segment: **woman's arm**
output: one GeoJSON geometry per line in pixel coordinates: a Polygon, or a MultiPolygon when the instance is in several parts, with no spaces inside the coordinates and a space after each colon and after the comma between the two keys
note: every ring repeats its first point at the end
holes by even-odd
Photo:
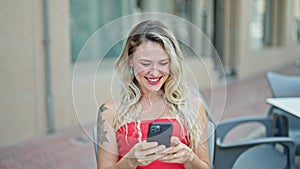
{"type": "Polygon", "coordinates": [[[111,166],[114,166],[117,162],[119,157],[117,147],[117,143],[115,133],[113,127],[113,120],[115,116],[116,112],[115,114],[114,103],[111,101],[109,101],[100,106],[98,113],[97,126],[97,135],[98,151],[97,168],[99,169],[114,168],[111,166]]]}
{"type": "Polygon", "coordinates": [[[205,109],[202,101],[200,100],[202,99],[197,99],[198,107],[198,111],[201,121],[197,121],[201,124],[198,125],[202,126],[201,129],[201,133],[202,133],[201,137],[201,141],[199,144],[198,151],[196,152],[192,152],[191,157],[190,159],[185,162],[185,168],[190,169],[199,168],[208,169],[210,168],[210,164],[208,147],[207,140],[208,140],[207,127],[207,118],[205,109]]]}

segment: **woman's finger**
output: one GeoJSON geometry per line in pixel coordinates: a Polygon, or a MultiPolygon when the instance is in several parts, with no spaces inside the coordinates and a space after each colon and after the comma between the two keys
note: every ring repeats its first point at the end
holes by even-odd
{"type": "Polygon", "coordinates": [[[158,143],[156,142],[148,142],[144,141],[142,142],[141,142],[137,144],[137,148],[140,150],[145,150],[159,146],[158,145],[158,143]]]}
{"type": "Polygon", "coordinates": [[[181,141],[176,137],[174,137],[170,140],[172,140],[171,147],[166,148],[165,150],[160,153],[163,154],[172,154],[182,150],[183,148],[184,150],[187,146],[185,144],[181,143],[181,141]]]}
{"type": "Polygon", "coordinates": [[[186,151],[184,150],[180,151],[179,151],[175,153],[169,154],[166,155],[159,159],[161,161],[173,163],[183,163],[191,157],[191,153],[187,150],[186,151]]]}
{"type": "Polygon", "coordinates": [[[158,145],[160,146],[153,147],[149,149],[142,150],[142,152],[146,155],[144,156],[149,156],[155,154],[160,154],[161,156],[161,153],[160,152],[164,150],[166,147],[163,145],[158,145]]]}
{"type": "Polygon", "coordinates": [[[171,139],[171,146],[176,146],[181,143],[181,142],[178,137],[172,136],[171,139]]]}

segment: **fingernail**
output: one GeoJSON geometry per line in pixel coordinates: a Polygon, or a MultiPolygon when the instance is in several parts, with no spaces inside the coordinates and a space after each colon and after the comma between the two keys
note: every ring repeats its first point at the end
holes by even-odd
{"type": "Polygon", "coordinates": [[[160,148],[165,149],[167,147],[164,145],[160,145],[160,148]]]}

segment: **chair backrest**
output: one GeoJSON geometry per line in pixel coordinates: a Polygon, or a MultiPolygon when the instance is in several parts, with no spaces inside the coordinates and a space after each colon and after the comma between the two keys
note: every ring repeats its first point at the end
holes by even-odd
{"type": "Polygon", "coordinates": [[[93,134],[94,148],[96,158],[96,162],[98,158],[98,147],[97,132],[97,126],[95,126],[93,130],[93,134]]]}
{"type": "Polygon", "coordinates": [[[210,164],[212,167],[214,163],[214,159],[215,143],[215,126],[213,122],[209,121],[207,123],[207,129],[208,141],[207,139],[209,153],[210,163],[210,164]]]}
{"type": "Polygon", "coordinates": [[[269,84],[270,90],[271,88],[272,95],[274,98],[283,97],[299,97],[300,95],[300,76],[293,76],[277,73],[270,71],[269,70],[266,74],[267,79],[269,84]]]}
{"type": "Polygon", "coordinates": [[[204,108],[206,112],[207,120],[207,133],[208,137],[207,141],[208,145],[209,155],[211,168],[214,168],[212,167],[214,163],[215,147],[216,140],[215,133],[216,133],[215,128],[216,130],[215,124],[212,117],[212,114],[208,105],[201,93],[199,93],[199,97],[200,97],[203,103],[204,108]]]}

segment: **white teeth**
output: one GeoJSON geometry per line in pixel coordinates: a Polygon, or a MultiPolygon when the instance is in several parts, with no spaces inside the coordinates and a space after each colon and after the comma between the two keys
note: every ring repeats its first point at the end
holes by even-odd
{"type": "Polygon", "coordinates": [[[154,82],[158,81],[160,79],[158,78],[148,78],[149,81],[154,82]]]}

